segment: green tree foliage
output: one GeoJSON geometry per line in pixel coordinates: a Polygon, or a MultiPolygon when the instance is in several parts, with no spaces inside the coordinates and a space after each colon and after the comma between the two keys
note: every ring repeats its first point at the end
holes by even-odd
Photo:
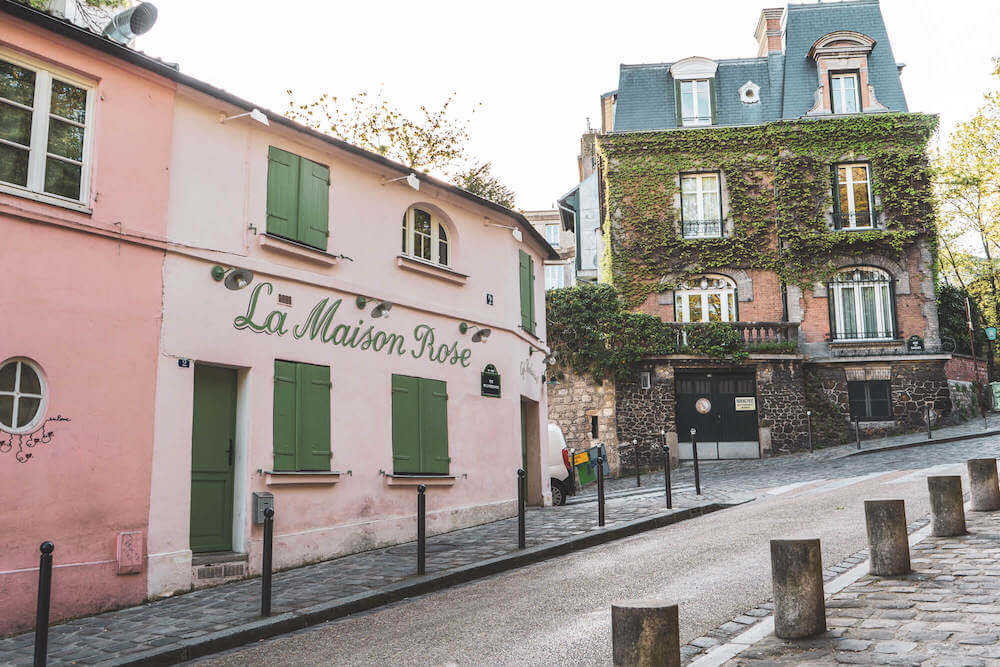
{"type": "Polygon", "coordinates": [[[452,93],[437,109],[421,105],[416,114],[409,113],[389,101],[381,89],[374,96],[362,90],[346,100],[324,93],[312,101],[297,103],[292,90],[287,90],[288,104],[285,114],[290,119],[419,170],[453,175],[467,160],[468,120],[455,117],[452,112],[456,94],[452,93]]]}
{"type": "MultiPolygon", "coordinates": [[[[940,331],[943,341],[950,346],[949,338],[955,345],[954,351],[964,354],[971,354],[965,306],[965,299],[969,293],[966,289],[943,281],[938,287],[937,301],[940,331]]],[[[977,356],[982,356],[986,343],[983,327],[985,324],[980,309],[977,305],[977,299],[973,296],[970,301],[975,329],[977,356]]]]}
{"type": "Polygon", "coordinates": [[[453,180],[455,184],[472,193],[508,208],[514,209],[516,205],[514,191],[505,185],[491,173],[493,165],[489,162],[472,165],[456,174],[453,180]]]}
{"type": "Polygon", "coordinates": [[[666,324],[654,315],[631,312],[615,288],[608,284],[582,283],[577,286],[547,291],[546,306],[548,342],[561,368],[577,375],[592,377],[597,383],[607,379],[628,380],[636,363],[646,357],[684,352],[729,359],[737,363],[747,359],[747,350],[738,331],[728,323],[689,324],[685,326],[686,340],[681,336],[680,329],[666,324]]]}

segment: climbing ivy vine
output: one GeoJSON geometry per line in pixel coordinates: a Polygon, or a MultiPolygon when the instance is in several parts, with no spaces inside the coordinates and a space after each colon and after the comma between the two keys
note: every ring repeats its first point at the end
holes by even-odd
{"type": "Polygon", "coordinates": [[[668,289],[697,274],[730,268],[772,270],[786,283],[804,288],[834,275],[833,256],[878,253],[895,260],[920,237],[928,238],[933,252],[934,216],[926,145],[937,126],[937,117],[921,114],[880,114],[832,119],[785,121],[755,126],[606,134],[598,137],[597,148],[604,178],[606,244],[603,264],[627,306],[635,309],[651,293],[668,289]],[[723,239],[682,239],[679,218],[679,173],[699,171],[721,171],[728,191],[728,220],[733,232],[723,239]],[[870,163],[874,209],[882,227],[868,231],[833,230],[830,223],[833,201],[832,164],[855,161],[870,163]]]}

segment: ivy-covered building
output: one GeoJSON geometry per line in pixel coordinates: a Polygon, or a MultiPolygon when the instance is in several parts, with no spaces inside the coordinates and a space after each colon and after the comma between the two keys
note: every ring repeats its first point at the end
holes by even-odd
{"type": "Polygon", "coordinates": [[[636,364],[629,380],[616,382],[614,414],[587,404],[588,383],[570,381],[550,392],[550,419],[558,424],[574,418],[592,426],[598,415],[596,439],[655,444],[663,431],[684,458],[690,456],[690,429],[697,429],[700,457],[754,457],[807,446],[807,414],[811,415],[813,432],[825,441],[850,437],[853,422],[863,430],[899,430],[923,426],[928,406],[936,422],[948,418],[951,406],[936,312],[934,218],[926,145],[936,128],[937,116],[909,112],[878,0],[849,0],[763,9],[756,30],[756,57],[718,60],[697,56],[664,63],[621,66],[618,90],[601,95],[602,129],[584,136],[580,160],[582,185],[560,201],[560,209],[577,207],[587,183],[598,182],[602,281],[612,282],[632,309],[658,316],[675,334],[670,344],[636,364]],[[737,331],[744,354],[714,356],[689,344],[692,336],[724,339],[737,331]],[[695,409],[698,398],[709,398],[711,409],[704,414],[695,409]]]}

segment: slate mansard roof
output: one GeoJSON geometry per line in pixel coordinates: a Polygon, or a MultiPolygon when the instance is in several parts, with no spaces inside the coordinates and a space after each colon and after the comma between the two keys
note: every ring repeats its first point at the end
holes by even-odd
{"type": "MultiPolygon", "coordinates": [[[[802,117],[814,104],[818,81],[815,61],[806,54],[820,37],[839,30],[850,30],[865,34],[876,41],[868,60],[869,81],[874,87],[878,101],[892,112],[908,112],[896,62],[892,52],[878,0],[844,0],[840,2],[790,4],[787,9],[784,52],[753,58],[719,60],[716,74],[718,125],[749,125],[802,117]],[[752,104],[741,102],[739,90],[748,80],[760,86],[760,101],[752,104]]],[[[613,129],[617,132],[677,128],[674,81],[669,72],[672,63],[621,65],[613,129]]]]}

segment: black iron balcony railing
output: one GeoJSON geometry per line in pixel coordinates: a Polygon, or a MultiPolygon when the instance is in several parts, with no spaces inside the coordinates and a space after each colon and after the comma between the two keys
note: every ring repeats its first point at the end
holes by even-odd
{"type": "Polygon", "coordinates": [[[840,213],[835,216],[835,227],[838,229],[863,228],[869,228],[873,226],[873,217],[869,211],[862,211],[853,213],[840,213]]]}
{"type": "Polygon", "coordinates": [[[896,340],[898,337],[894,329],[889,328],[887,329],[877,329],[861,331],[834,331],[828,338],[833,342],[866,340],[875,341],[885,341],[896,340]]]}
{"type": "Polygon", "coordinates": [[[718,238],[722,237],[723,223],[721,220],[683,220],[682,225],[683,238],[687,239],[708,238],[718,238]]]}

